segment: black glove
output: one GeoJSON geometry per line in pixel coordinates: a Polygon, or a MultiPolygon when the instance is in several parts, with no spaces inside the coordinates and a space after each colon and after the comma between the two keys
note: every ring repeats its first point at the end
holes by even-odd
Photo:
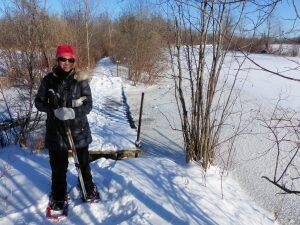
{"type": "Polygon", "coordinates": [[[49,104],[51,109],[57,109],[61,107],[62,107],[63,103],[63,101],[58,93],[56,93],[53,89],[49,89],[47,94],[48,96],[49,104]]]}

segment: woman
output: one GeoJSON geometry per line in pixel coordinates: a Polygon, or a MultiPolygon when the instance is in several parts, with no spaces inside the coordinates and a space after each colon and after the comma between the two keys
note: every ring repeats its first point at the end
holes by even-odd
{"type": "Polygon", "coordinates": [[[45,143],[49,151],[51,170],[52,168],[52,178],[51,193],[49,205],[53,210],[60,210],[64,208],[67,203],[67,187],[66,176],[68,164],[68,152],[69,146],[64,126],[64,123],[68,123],[73,137],[79,162],[80,169],[81,169],[87,194],[87,200],[94,199],[99,199],[99,194],[96,187],[93,182],[91,172],[89,165],[89,160],[88,147],[92,140],[89,124],[86,115],[92,110],[92,99],[90,87],[87,79],[85,79],[75,70],[76,56],[74,48],[68,45],[61,45],[57,47],[56,58],[57,64],[52,71],[45,76],[42,81],[35,99],[35,105],[38,110],[47,113],[46,128],[46,134],[45,143]]]}

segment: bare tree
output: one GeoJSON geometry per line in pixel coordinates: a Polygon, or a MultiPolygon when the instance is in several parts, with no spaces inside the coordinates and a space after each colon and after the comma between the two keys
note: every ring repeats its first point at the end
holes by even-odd
{"type": "Polygon", "coordinates": [[[93,24],[94,28],[93,38],[91,40],[91,45],[92,49],[97,49],[97,53],[95,50],[94,52],[94,56],[96,59],[109,56],[110,55],[112,55],[113,50],[113,38],[115,34],[115,25],[114,23],[107,13],[105,13],[96,18],[93,24]]]}
{"type": "Polygon", "coordinates": [[[158,25],[155,21],[155,16],[154,18],[146,8],[136,13],[132,12],[128,12],[121,16],[116,26],[116,29],[114,37],[113,57],[117,60],[128,65],[129,73],[128,78],[134,82],[134,84],[139,82],[152,83],[161,75],[164,70],[164,66],[165,58],[163,54],[163,42],[162,37],[158,32],[158,25]]]}
{"type": "Polygon", "coordinates": [[[299,114],[294,110],[283,107],[280,106],[281,98],[275,106],[271,114],[272,115],[265,116],[261,115],[259,120],[261,121],[263,126],[268,129],[271,142],[271,145],[268,151],[275,151],[276,158],[275,156],[274,174],[272,178],[265,176],[261,176],[279,188],[283,193],[300,195],[300,191],[299,187],[300,181],[300,169],[299,171],[300,156],[299,152],[300,146],[300,141],[299,114]]]}
{"type": "MultiPolygon", "coordinates": [[[[255,35],[256,30],[268,17],[274,8],[278,1],[272,1],[261,3],[254,1],[186,1],[175,0],[168,5],[172,8],[175,26],[175,35],[176,44],[169,43],[169,50],[175,84],[175,95],[181,120],[181,124],[184,141],[184,147],[186,151],[186,161],[201,161],[203,167],[207,169],[209,165],[214,162],[217,149],[229,142],[228,149],[229,156],[232,155],[231,150],[234,149],[234,140],[236,140],[237,136],[245,132],[245,127],[239,122],[229,125],[228,121],[233,117],[240,118],[244,112],[242,110],[236,111],[235,104],[238,98],[235,88],[239,72],[247,57],[237,59],[233,60],[237,63],[234,74],[226,74],[223,69],[224,63],[236,34],[239,30],[245,15],[245,10],[250,4],[262,12],[257,21],[253,21],[253,27],[247,30],[243,29],[244,33],[255,35]],[[227,130],[230,125],[234,131],[229,135],[224,135],[224,130],[227,130]],[[230,16],[233,11],[235,12],[235,17],[230,16]]],[[[253,39],[251,43],[246,43],[249,45],[253,44],[253,39]]],[[[234,53],[229,53],[234,57],[234,53]]]]}
{"type": "MultiPolygon", "coordinates": [[[[46,49],[47,44],[45,38],[46,34],[44,24],[46,24],[47,17],[44,10],[40,8],[39,4],[37,0],[32,0],[22,1],[16,0],[12,2],[11,8],[7,8],[6,15],[6,20],[10,26],[7,26],[4,34],[6,37],[4,40],[10,39],[14,45],[1,51],[1,58],[5,63],[2,70],[6,76],[11,78],[13,85],[19,87],[15,89],[18,93],[18,99],[13,102],[9,101],[10,105],[7,104],[8,109],[10,117],[19,121],[19,128],[17,131],[17,142],[22,145],[26,145],[27,136],[29,132],[33,130],[37,124],[37,122],[40,118],[40,114],[34,111],[34,99],[35,93],[41,78],[50,64],[48,58],[49,54],[46,49]]],[[[6,43],[1,43],[2,47],[6,43]]],[[[4,91],[2,87],[2,93],[4,91]]]]}
{"type": "Polygon", "coordinates": [[[82,61],[88,70],[94,63],[92,59],[93,51],[95,51],[91,46],[92,38],[94,38],[95,28],[93,25],[93,21],[97,12],[98,6],[100,2],[99,0],[78,0],[72,1],[66,0],[64,6],[64,17],[68,22],[71,28],[75,32],[71,35],[73,39],[71,42],[79,49],[80,54],[82,58],[82,61]]]}
{"type": "MultiPolygon", "coordinates": [[[[283,194],[291,194],[300,195],[300,173],[299,167],[300,163],[299,148],[299,112],[286,106],[280,106],[282,99],[280,97],[271,114],[267,115],[261,115],[259,119],[264,127],[268,130],[270,138],[271,145],[267,151],[274,154],[274,172],[272,177],[268,176],[262,176],[262,178],[270,182],[281,190],[283,194]]],[[[300,64],[298,60],[290,57],[284,57],[283,59],[287,61],[291,66],[281,69],[274,70],[267,67],[253,58],[249,56],[249,54],[240,48],[239,49],[249,61],[253,63],[257,68],[283,80],[285,79],[296,82],[300,81],[298,77],[300,64]]],[[[294,23],[292,26],[284,31],[280,30],[277,34],[273,34],[275,38],[280,38],[281,43],[280,48],[282,48],[284,43],[283,41],[290,39],[285,37],[296,31],[295,24],[299,23],[299,4],[293,0],[285,1],[290,3],[291,8],[295,13],[294,18],[287,18],[294,23]]],[[[298,46],[293,45],[288,53],[287,49],[279,54],[292,56],[297,56],[299,53],[298,46]]],[[[274,10],[279,1],[273,0],[263,2],[259,7],[269,6],[274,10]]],[[[270,30],[272,18],[266,17],[268,29],[270,30]]],[[[267,35],[269,40],[272,35],[267,35]]]]}
{"type": "Polygon", "coordinates": [[[89,0],[85,0],[84,2],[85,8],[85,20],[86,36],[86,43],[87,59],[87,67],[89,70],[90,66],[90,34],[89,30],[90,26],[89,27],[90,19],[90,2],[89,0]]]}
{"type": "MultiPolygon", "coordinates": [[[[230,38],[228,31],[230,21],[230,4],[226,3],[203,1],[175,1],[175,5],[172,5],[175,19],[176,39],[176,43],[174,47],[170,43],[169,47],[173,70],[176,92],[176,97],[178,108],[180,114],[187,162],[201,160],[203,168],[207,169],[209,164],[213,162],[215,155],[215,151],[220,141],[221,130],[225,125],[225,121],[228,117],[232,109],[232,100],[234,99],[233,88],[235,84],[236,76],[234,76],[233,81],[229,86],[220,85],[222,79],[221,75],[221,71],[227,51],[223,48],[225,41],[225,34],[230,38]],[[192,14],[191,10],[197,11],[197,15],[192,14]],[[195,36],[193,32],[197,32],[195,36]]],[[[230,31],[232,33],[240,21],[240,17],[231,28],[230,31]]],[[[245,3],[239,3],[242,10],[245,3]]],[[[228,140],[232,138],[228,136],[228,140]]]]}

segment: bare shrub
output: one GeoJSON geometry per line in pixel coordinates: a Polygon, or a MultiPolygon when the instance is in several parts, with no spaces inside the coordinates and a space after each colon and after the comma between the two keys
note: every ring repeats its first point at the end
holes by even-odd
{"type": "Polygon", "coordinates": [[[300,49],[299,45],[293,45],[291,51],[291,56],[295,57],[299,55],[300,51],[300,49]]]}
{"type": "Polygon", "coordinates": [[[43,149],[45,149],[45,140],[43,131],[42,133],[34,132],[36,133],[31,133],[31,134],[28,141],[28,147],[31,151],[35,153],[39,153],[42,152],[43,149]]]}
{"type": "Polygon", "coordinates": [[[144,15],[135,15],[130,13],[122,16],[119,20],[117,25],[114,43],[115,43],[113,51],[114,58],[119,61],[128,65],[129,73],[127,77],[135,83],[142,81],[148,83],[152,83],[156,80],[158,76],[163,70],[163,66],[164,58],[162,50],[163,42],[161,37],[153,25],[151,17],[144,15]]]}
{"type": "Polygon", "coordinates": [[[112,20],[111,20],[107,14],[103,14],[93,20],[92,25],[94,31],[93,36],[91,42],[92,56],[94,61],[96,61],[100,59],[101,58],[106,57],[110,55],[112,55],[113,49],[113,37],[115,34],[115,25],[112,20]]]}
{"type": "Polygon", "coordinates": [[[10,77],[6,76],[4,77],[0,77],[0,82],[2,86],[6,88],[10,86],[11,86],[12,82],[10,77]]]}
{"type": "MultiPolygon", "coordinates": [[[[30,131],[34,129],[40,118],[40,114],[33,111],[35,92],[46,69],[50,67],[48,50],[47,49],[47,39],[43,40],[49,32],[46,30],[47,18],[45,11],[39,8],[37,1],[13,1],[10,9],[7,9],[5,16],[6,18],[5,23],[7,24],[3,39],[5,41],[10,40],[13,46],[9,46],[10,42],[5,42],[1,43],[1,46],[7,46],[1,52],[1,60],[4,62],[1,66],[1,70],[4,76],[8,77],[14,86],[18,86],[18,99],[12,102],[5,101],[9,117],[13,121],[17,120],[19,126],[14,131],[16,136],[17,142],[22,145],[26,145],[27,136],[30,131]]],[[[1,93],[5,99],[5,90],[1,85],[1,93]]]]}
{"type": "Polygon", "coordinates": [[[230,40],[229,42],[226,38],[226,41],[224,47],[229,50],[234,51],[242,51],[254,53],[259,53],[263,50],[269,50],[269,48],[267,48],[265,39],[263,38],[256,38],[254,37],[250,38],[233,36],[230,40]]]}
{"type": "Polygon", "coordinates": [[[100,23],[106,18],[102,16],[96,17],[97,8],[100,1],[96,0],[66,0],[64,7],[64,20],[67,21],[68,27],[69,32],[70,30],[70,37],[71,39],[69,43],[76,47],[78,51],[79,59],[79,66],[83,68],[89,69],[94,66],[97,60],[104,56],[103,50],[104,48],[99,44],[100,37],[96,35],[99,34],[99,30],[101,30],[103,24],[100,23]],[[90,5],[93,5],[93,8],[90,8],[90,5]]]}
{"type": "Polygon", "coordinates": [[[264,40],[255,38],[255,31],[260,23],[258,18],[257,24],[253,24],[252,37],[248,38],[243,37],[239,38],[234,35],[238,29],[244,16],[244,10],[250,4],[255,7],[262,8],[263,16],[268,15],[267,6],[272,10],[273,5],[256,4],[256,2],[240,1],[175,1],[169,3],[175,23],[176,35],[176,44],[170,43],[169,47],[173,76],[175,84],[175,95],[181,122],[181,129],[184,141],[184,148],[186,152],[186,162],[199,161],[205,170],[213,163],[216,158],[217,151],[221,148],[226,148],[227,153],[223,158],[228,162],[225,162],[225,167],[229,167],[232,160],[235,147],[235,141],[244,131],[244,126],[241,122],[244,115],[243,108],[238,109],[235,107],[238,97],[238,93],[235,87],[242,66],[247,57],[235,57],[235,53],[231,53],[232,61],[235,61],[237,68],[231,73],[227,73],[223,71],[223,66],[230,49],[236,49],[240,51],[256,51],[261,50],[261,46],[265,45],[264,40]],[[235,16],[235,21],[232,20],[231,13],[234,8],[239,8],[239,14],[235,16]],[[189,41],[185,42],[187,37],[189,37],[189,41]],[[197,35],[193,34],[196,30],[197,35]]]}
{"type": "MultiPolygon", "coordinates": [[[[6,188],[8,190],[10,189],[7,184],[6,181],[7,177],[9,176],[9,172],[11,168],[8,164],[0,164],[0,180],[1,184],[5,187],[1,190],[4,190],[6,188]]],[[[8,199],[9,195],[2,193],[0,188],[0,200],[1,198],[0,205],[0,213],[2,210],[2,212],[6,210],[8,206],[8,199]]],[[[0,215],[1,217],[1,213],[0,215]]]]}

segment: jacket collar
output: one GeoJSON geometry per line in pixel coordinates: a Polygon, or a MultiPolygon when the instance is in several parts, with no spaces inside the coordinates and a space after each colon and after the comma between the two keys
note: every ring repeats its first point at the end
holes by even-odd
{"type": "MultiPolygon", "coordinates": [[[[89,78],[89,74],[86,72],[82,72],[78,71],[74,68],[75,69],[72,69],[69,73],[64,76],[67,76],[63,79],[66,80],[75,79],[77,81],[81,81],[90,79],[89,78]]],[[[58,67],[59,66],[54,66],[52,70],[53,75],[57,78],[60,79],[60,76],[64,74],[60,74],[61,71],[60,70],[58,67]]]]}
{"type": "Polygon", "coordinates": [[[53,66],[52,73],[53,71],[53,76],[57,78],[57,79],[61,81],[66,80],[71,80],[73,79],[76,72],[75,69],[70,70],[72,71],[66,72],[64,70],[57,66],[55,66],[54,68],[53,66]]]}

